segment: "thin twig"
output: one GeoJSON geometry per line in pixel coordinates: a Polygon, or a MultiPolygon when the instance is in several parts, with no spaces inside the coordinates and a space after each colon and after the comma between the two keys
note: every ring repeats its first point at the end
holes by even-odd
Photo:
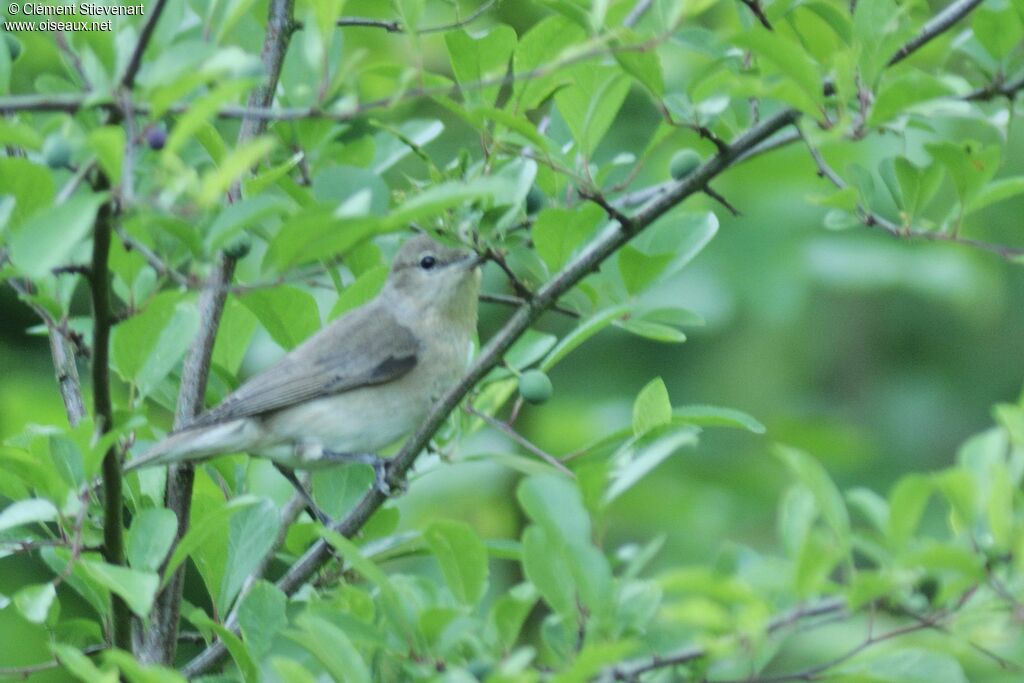
{"type": "MultiPolygon", "coordinates": [[[[361,17],[340,17],[335,24],[340,27],[358,27],[382,29],[389,33],[401,34],[407,32],[398,20],[384,20],[361,17]]],[[[460,28],[472,23],[496,5],[499,0],[488,0],[464,18],[450,23],[432,26],[416,30],[417,34],[426,34],[443,32],[460,28]]]]}
{"type": "MultiPolygon", "coordinates": [[[[1014,247],[960,236],[960,234],[916,229],[910,226],[901,226],[878,214],[859,201],[856,209],[862,223],[869,227],[878,227],[894,237],[904,239],[919,239],[924,241],[945,242],[967,246],[992,253],[1008,261],[1015,260],[1024,254],[1024,247],[1014,247]]],[[[816,165],[820,176],[826,179],[838,189],[845,189],[848,185],[827,163],[821,153],[807,138],[803,136],[809,153],[816,165]]]]}
{"type": "Polygon", "coordinates": [[[118,226],[115,231],[126,250],[138,253],[157,274],[168,278],[181,287],[191,288],[196,285],[193,281],[170,266],[146,245],[132,237],[122,226],[118,226]]]}
{"type": "Polygon", "coordinates": [[[575,474],[555,457],[534,444],[508,424],[476,409],[467,404],[464,408],[466,412],[479,418],[489,425],[505,434],[528,451],[570,478],[575,479],[575,474]]]}
{"type": "MultiPolygon", "coordinates": [[[[661,655],[651,655],[616,664],[605,669],[596,679],[601,682],[618,681],[633,681],[643,674],[658,669],[681,665],[704,657],[709,653],[708,647],[692,645],[661,655]]],[[[807,619],[845,611],[846,603],[844,598],[826,598],[817,603],[795,608],[772,619],[766,629],[766,634],[771,634],[807,619]]]]}
{"type": "Polygon", "coordinates": [[[888,61],[888,65],[892,66],[905,59],[936,37],[945,32],[974,9],[981,4],[982,0],[956,0],[941,11],[926,23],[923,28],[917,35],[902,46],[897,51],[888,61]]]}
{"type": "MultiPolygon", "coordinates": [[[[129,60],[121,80],[121,86],[128,91],[134,87],[136,77],[141,65],[143,56],[166,4],[166,0],[157,0],[155,6],[147,8],[147,20],[143,27],[136,45],[129,60]]],[[[126,111],[125,116],[132,115],[126,111]]]]}
{"type": "Polygon", "coordinates": [[[734,216],[741,216],[741,211],[737,208],[727,199],[708,185],[703,190],[704,194],[716,201],[724,207],[734,216]]]}
{"type": "MultiPolygon", "coordinates": [[[[481,302],[498,304],[508,306],[517,307],[525,304],[526,300],[519,297],[499,294],[483,293],[478,297],[481,302]]],[[[573,318],[580,318],[580,314],[576,311],[561,305],[554,305],[551,310],[573,318]]]]}
{"type": "Polygon", "coordinates": [[[639,0],[629,12],[623,22],[623,26],[627,28],[631,28],[637,24],[649,10],[653,5],[653,0],[639,0]]]}
{"type": "Polygon", "coordinates": [[[80,78],[84,91],[88,92],[93,89],[80,57],[71,49],[64,31],[54,31],[54,37],[55,41],[61,53],[67,58],[76,74],[80,78]]]}
{"type": "MultiPolygon", "coordinates": [[[[55,659],[35,664],[18,667],[4,667],[0,668],[0,678],[28,678],[34,674],[41,672],[51,670],[60,667],[62,663],[55,659]]],[[[81,652],[86,655],[91,655],[101,652],[107,648],[103,645],[92,645],[82,648],[81,652]]]]}

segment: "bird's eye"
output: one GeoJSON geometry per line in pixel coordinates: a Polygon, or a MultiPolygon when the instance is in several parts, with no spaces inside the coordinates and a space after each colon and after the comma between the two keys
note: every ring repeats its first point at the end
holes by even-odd
{"type": "Polygon", "coordinates": [[[431,255],[427,255],[422,257],[419,263],[420,267],[425,270],[430,270],[436,266],[437,262],[435,257],[431,255]]]}

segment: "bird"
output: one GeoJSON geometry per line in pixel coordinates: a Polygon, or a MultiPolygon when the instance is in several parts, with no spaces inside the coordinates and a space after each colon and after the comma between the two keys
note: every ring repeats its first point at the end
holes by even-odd
{"type": "Polygon", "coordinates": [[[481,258],[469,250],[445,247],[425,234],[408,238],[395,256],[383,289],[374,299],[328,324],[268,368],[251,377],[221,401],[125,464],[125,471],[179,462],[202,460],[223,454],[243,452],[269,459],[305,494],[291,470],[310,470],[343,463],[360,462],[374,467],[377,486],[387,493],[385,461],[376,454],[420,425],[435,402],[459,380],[469,361],[472,340],[476,332],[481,258]]]}

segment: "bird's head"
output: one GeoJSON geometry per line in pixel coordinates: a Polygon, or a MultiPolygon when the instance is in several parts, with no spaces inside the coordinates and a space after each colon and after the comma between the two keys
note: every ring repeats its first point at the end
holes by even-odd
{"type": "Polygon", "coordinates": [[[433,312],[460,320],[465,319],[475,325],[477,302],[480,278],[480,258],[468,250],[445,247],[426,235],[416,235],[403,244],[395,258],[388,278],[387,287],[390,295],[399,299],[416,311],[433,312]]]}

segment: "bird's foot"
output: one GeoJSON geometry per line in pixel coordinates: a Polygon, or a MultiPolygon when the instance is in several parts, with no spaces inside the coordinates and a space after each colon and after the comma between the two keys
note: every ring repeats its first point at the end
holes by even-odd
{"type": "Polygon", "coordinates": [[[392,496],[395,492],[388,480],[388,461],[374,454],[356,453],[342,453],[330,451],[322,451],[321,460],[339,464],[362,464],[370,466],[374,472],[374,489],[386,497],[392,496]]]}

